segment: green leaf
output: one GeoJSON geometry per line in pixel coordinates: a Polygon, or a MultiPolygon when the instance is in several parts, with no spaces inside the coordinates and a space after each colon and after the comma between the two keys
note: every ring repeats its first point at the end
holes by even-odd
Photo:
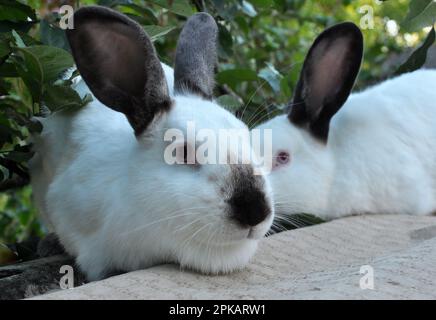
{"type": "Polygon", "coordinates": [[[6,21],[1,21],[0,19],[0,32],[9,32],[13,30],[17,30],[24,32],[28,32],[32,26],[37,22],[33,21],[14,22],[6,21]]]}
{"type": "Polygon", "coordinates": [[[14,50],[16,55],[12,60],[14,62],[16,70],[28,88],[32,96],[35,101],[39,101],[42,93],[43,71],[42,66],[37,57],[33,55],[31,51],[28,51],[23,48],[18,48],[14,50]]]}
{"type": "Polygon", "coordinates": [[[152,24],[157,25],[159,22],[156,16],[153,11],[149,8],[137,5],[137,4],[130,3],[127,3],[123,4],[118,5],[123,9],[122,12],[126,14],[128,13],[133,14],[138,14],[144,21],[148,21],[147,25],[148,24],[152,24]]]}
{"type": "Polygon", "coordinates": [[[89,102],[89,96],[86,96],[83,100],[75,90],[68,86],[48,85],[44,91],[43,100],[44,104],[53,112],[65,109],[72,109],[81,108],[89,102]]]}
{"type": "Polygon", "coordinates": [[[411,0],[409,7],[409,11],[405,19],[401,25],[404,29],[410,32],[418,31],[425,27],[431,26],[435,23],[436,19],[436,2],[433,0],[411,0]]]}
{"type": "Polygon", "coordinates": [[[66,35],[65,30],[58,27],[49,23],[46,19],[42,19],[40,23],[40,38],[42,43],[46,45],[52,46],[63,49],[70,52],[70,47],[66,35]]]}
{"type": "Polygon", "coordinates": [[[0,105],[4,114],[7,118],[16,122],[19,126],[23,126],[27,128],[31,132],[38,132],[38,133],[42,131],[42,125],[37,119],[31,118],[26,114],[21,113],[20,110],[27,110],[24,104],[18,97],[10,96],[2,96],[0,99],[0,105]]]}
{"type": "Polygon", "coordinates": [[[0,124],[0,140],[1,144],[8,143],[12,143],[12,141],[14,134],[14,130],[6,125],[0,124]]]}
{"type": "Polygon", "coordinates": [[[399,67],[395,74],[398,75],[400,74],[414,71],[422,67],[426,61],[428,48],[429,49],[435,41],[435,30],[436,29],[432,28],[422,46],[412,53],[408,60],[399,67]]]}
{"type": "Polygon", "coordinates": [[[63,72],[74,65],[74,61],[71,55],[66,51],[62,49],[54,47],[42,45],[40,46],[36,46],[28,47],[24,49],[19,49],[25,51],[31,54],[38,60],[41,65],[43,74],[43,82],[48,83],[56,80],[60,75],[63,72]]]}
{"type": "Polygon", "coordinates": [[[35,11],[31,7],[20,2],[15,0],[2,0],[0,4],[0,20],[5,20],[13,22],[28,21],[29,17],[32,20],[36,20],[36,16],[35,11]]]}
{"type": "Polygon", "coordinates": [[[49,84],[53,82],[67,69],[73,66],[74,62],[72,56],[66,51],[59,48],[41,45],[42,46],[34,46],[23,48],[14,48],[14,52],[23,59],[15,59],[15,67],[31,92],[32,96],[36,102],[40,102],[43,86],[45,84],[49,84]]]}
{"type": "Polygon", "coordinates": [[[22,39],[15,30],[12,30],[12,35],[15,40],[15,42],[17,47],[22,48],[26,47],[26,46],[23,40],[22,39]]]}
{"type": "Polygon", "coordinates": [[[110,7],[114,7],[118,5],[124,4],[128,4],[131,3],[131,0],[98,0],[97,3],[98,5],[110,7]]]}
{"type": "Polygon", "coordinates": [[[9,107],[13,109],[26,109],[21,107],[25,106],[22,100],[21,97],[11,94],[9,95],[0,96],[0,106],[5,107],[9,107]]]}
{"type": "Polygon", "coordinates": [[[0,62],[1,64],[1,59],[11,53],[11,46],[16,46],[21,47],[25,47],[29,45],[33,45],[38,44],[38,41],[34,39],[30,36],[24,33],[15,30],[11,30],[11,32],[0,33],[0,62]]]}
{"type": "Polygon", "coordinates": [[[148,2],[150,2],[168,10],[176,14],[187,17],[191,16],[194,13],[190,4],[188,0],[148,0],[148,2]]]}
{"type": "Polygon", "coordinates": [[[276,93],[280,92],[280,83],[283,77],[274,67],[271,63],[267,63],[267,67],[264,68],[259,71],[258,76],[266,81],[267,81],[270,86],[276,93]]]}
{"type": "Polygon", "coordinates": [[[274,5],[274,1],[272,0],[251,0],[251,2],[255,7],[262,8],[268,8],[274,5]]]}
{"type": "Polygon", "coordinates": [[[10,34],[7,32],[3,34],[5,37],[4,39],[13,47],[15,42],[15,46],[19,46],[23,47],[39,45],[42,43],[26,33],[19,30],[11,30],[10,34]]]}
{"type": "Polygon", "coordinates": [[[291,90],[291,82],[292,84],[291,78],[291,74],[287,74],[289,75],[283,77],[280,82],[280,88],[282,96],[288,99],[290,98],[292,93],[291,90]]]}
{"type": "Polygon", "coordinates": [[[34,152],[13,151],[12,151],[10,151],[4,155],[4,158],[20,163],[21,162],[25,162],[29,160],[33,157],[34,153],[34,152]]]}
{"type": "Polygon", "coordinates": [[[11,51],[9,43],[10,42],[10,38],[9,34],[5,33],[0,33],[0,59],[8,55],[11,51]]]}
{"type": "Polygon", "coordinates": [[[224,57],[226,58],[233,55],[233,39],[230,33],[227,29],[227,28],[220,24],[218,25],[219,35],[219,43],[220,49],[224,52],[225,56],[224,57]]]}
{"type": "Polygon", "coordinates": [[[19,75],[17,72],[17,71],[14,64],[13,63],[5,62],[0,67],[0,76],[3,77],[18,77],[19,75]]]}
{"type": "Polygon", "coordinates": [[[28,32],[31,27],[37,22],[35,11],[29,6],[18,1],[12,0],[2,0],[0,3],[0,32],[8,32],[12,30],[19,30],[24,32],[28,32]]]}
{"type": "Polygon", "coordinates": [[[221,106],[232,112],[234,112],[239,109],[242,105],[242,104],[241,100],[236,97],[232,95],[226,94],[216,98],[216,102],[221,106]]]}
{"type": "Polygon", "coordinates": [[[257,15],[257,11],[255,9],[252,4],[247,1],[243,0],[242,3],[242,11],[246,14],[251,17],[255,17],[257,15]]]}
{"type": "Polygon", "coordinates": [[[235,17],[240,11],[238,4],[236,1],[228,3],[225,2],[221,0],[211,0],[214,6],[218,13],[218,15],[228,21],[232,21],[235,17]]]}
{"type": "Polygon", "coordinates": [[[228,69],[230,70],[225,70],[218,73],[216,77],[216,80],[221,84],[227,84],[231,86],[233,88],[240,83],[246,81],[254,81],[258,80],[258,78],[257,74],[253,70],[247,69],[228,69]]]}
{"type": "MultiPolygon", "coordinates": [[[[10,264],[16,262],[18,259],[17,255],[5,245],[1,243],[0,244],[0,266],[10,264]]],[[[4,178],[2,171],[0,171],[1,176],[0,177],[1,182],[4,178]]]]}
{"type": "Polygon", "coordinates": [[[165,26],[165,27],[153,25],[146,25],[148,26],[144,26],[143,25],[144,29],[151,39],[153,41],[160,37],[165,35],[169,33],[171,31],[175,29],[175,27],[173,26],[165,26]]]}

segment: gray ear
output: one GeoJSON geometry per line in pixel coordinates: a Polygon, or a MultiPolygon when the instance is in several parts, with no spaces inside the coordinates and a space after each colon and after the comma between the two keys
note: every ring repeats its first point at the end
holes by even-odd
{"type": "Polygon", "coordinates": [[[78,70],[96,98],[108,107],[125,114],[134,130],[136,135],[141,134],[151,122],[157,113],[167,111],[171,105],[167,85],[161,65],[151,41],[140,25],[127,17],[108,8],[96,6],[90,6],[79,9],[74,15],[74,29],[67,29],[67,35],[78,70]]]}
{"type": "Polygon", "coordinates": [[[189,18],[184,27],[179,38],[176,51],[174,75],[175,77],[175,83],[174,88],[176,93],[193,93],[210,100],[212,99],[214,84],[214,70],[217,63],[217,41],[218,29],[214,19],[208,13],[197,13],[189,18]]]}

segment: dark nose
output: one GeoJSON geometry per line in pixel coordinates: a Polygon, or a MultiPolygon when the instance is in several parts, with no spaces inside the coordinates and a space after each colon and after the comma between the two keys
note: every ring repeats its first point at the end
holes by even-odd
{"type": "Polygon", "coordinates": [[[262,191],[258,190],[249,189],[245,190],[240,190],[233,195],[228,201],[231,208],[231,217],[238,222],[243,226],[248,226],[252,227],[257,225],[265,220],[271,212],[270,206],[266,200],[265,195],[262,191]]]}

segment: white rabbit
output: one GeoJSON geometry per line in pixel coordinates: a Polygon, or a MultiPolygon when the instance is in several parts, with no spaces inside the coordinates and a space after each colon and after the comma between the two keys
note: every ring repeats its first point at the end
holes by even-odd
{"type": "Polygon", "coordinates": [[[269,177],[273,189],[276,217],[305,212],[327,219],[365,213],[426,215],[436,212],[436,71],[423,70],[399,76],[348,97],[360,68],[363,52],[363,37],[358,27],[347,22],[332,27],[326,30],[316,39],[307,56],[287,114],[278,116],[260,125],[257,129],[272,129],[272,171],[269,177]]]}
{"type": "MultiPolygon", "coordinates": [[[[126,16],[106,8],[96,6],[80,8],[74,15],[75,29],[68,30],[67,34],[77,67],[87,85],[82,81],[77,84],[77,89],[82,95],[89,92],[87,86],[97,99],[78,111],[67,111],[55,113],[42,120],[44,128],[42,134],[34,139],[36,155],[30,164],[35,199],[48,224],[56,233],[67,252],[76,257],[76,261],[90,281],[108,276],[112,271],[128,271],[161,263],[172,262],[207,273],[229,272],[244,267],[255,251],[259,240],[269,230],[274,214],[270,188],[263,175],[253,175],[253,165],[249,164],[190,164],[170,165],[164,159],[164,151],[170,142],[164,140],[165,129],[176,128],[185,133],[188,121],[194,122],[197,129],[207,128],[215,133],[220,129],[239,128],[249,134],[247,127],[230,113],[212,102],[213,81],[216,58],[217,25],[210,15],[203,13],[196,14],[188,20],[180,36],[177,48],[174,79],[171,68],[164,66],[167,80],[152,43],[141,27],[126,16]],[[168,90],[167,83],[174,83],[174,94],[168,90]]],[[[178,147],[185,150],[195,148],[188,142],[178,147]]]]}

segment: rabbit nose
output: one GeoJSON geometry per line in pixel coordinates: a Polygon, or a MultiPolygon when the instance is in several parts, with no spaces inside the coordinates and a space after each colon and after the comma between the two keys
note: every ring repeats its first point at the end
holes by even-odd
{"type": "Polygon", "coordinates": [[[270,215],[271,211],[270,205],[266,201],[265,195],[262,191],[258,190],[255,191],[251,190],[246,190],[241,192],[239,192],[231,197],[228,201],[231,208],[231,217],[243,226],[248,226],[253,227],[257,225],[262,222],[270,215]]]}

